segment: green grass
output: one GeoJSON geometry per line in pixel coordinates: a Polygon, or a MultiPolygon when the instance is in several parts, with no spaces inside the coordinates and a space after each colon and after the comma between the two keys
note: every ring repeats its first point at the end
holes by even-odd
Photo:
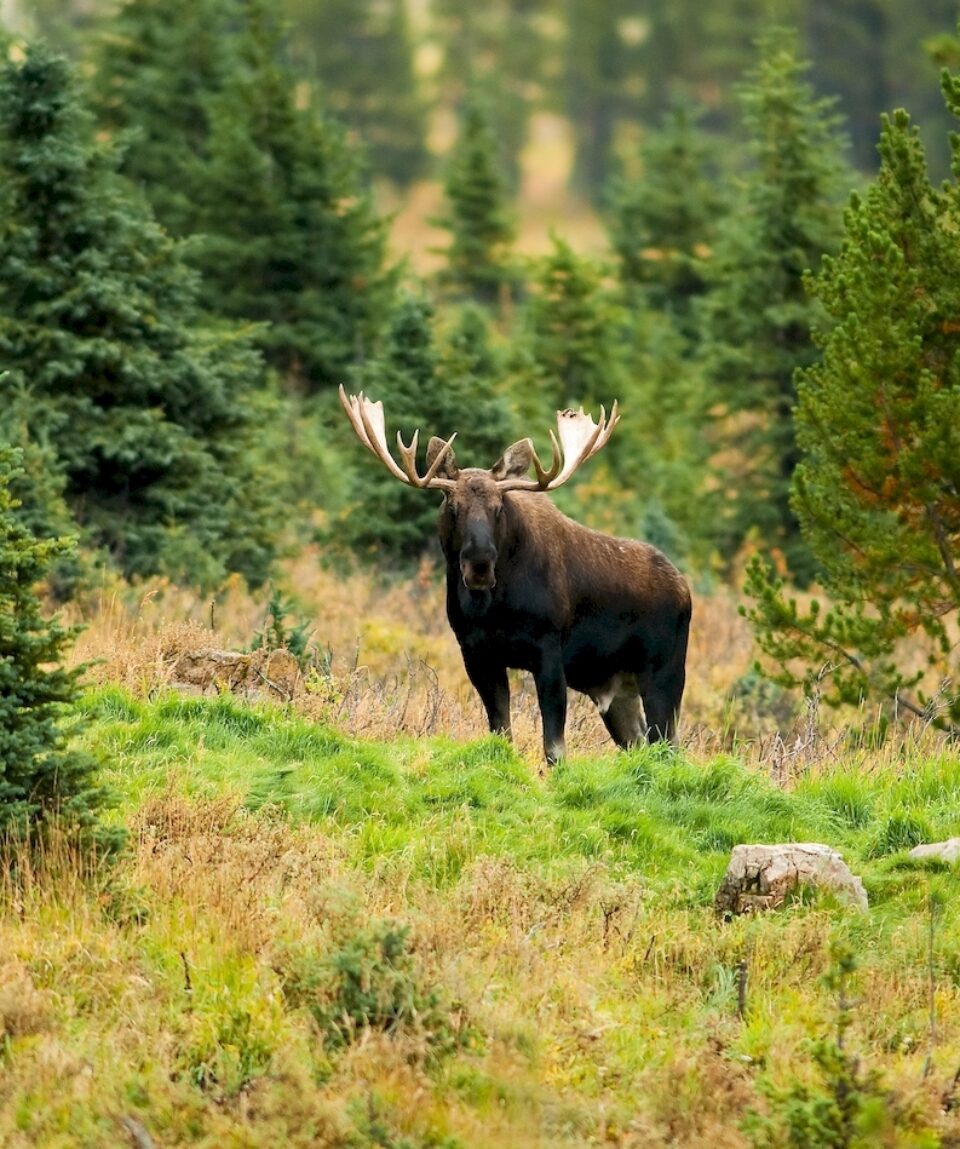
{"type": "Polygon", "coordinates": [[[614,873],[642,873],[651,885],[660,879],[671,888],[690,865],[715,873],[739,842],[823,841],[870,871],[877,860],[956,832],[960,800],[960,759],[912,762],[895,776],[838,770],[782,790],[732,757],[720,757],[704,764],[661,745],[561,764],[542,780],[498,737],[458,745],[441,738],[378,743],[349,739],[279,708],[252,708],[226,696],[208,701],[171,696],[140,703],[110,687],[90,694],[84,706],[92,724],[86,737],[117,797],[120,817],[150,795],[171,790],[193,798],[233,792],[250,811],[277,807],[288,817],[346,835],[356,861],[379,862],[395,854],[422,859],[423,868],[411,867],[415,878],[441,882],[457,879],[458,866],[435,869],[438,844],[445,842],[461,860],[489,854],[527,865],[600,858],[614,873]]]}
{"type": "Polygon", "coordinates": [[[960,1061],[960,931],[956,868],[908,860],[909,846],[958,832],[960,762],[948,755],[879,769],[842,763],[783,790],[731,755],[703,762],[663,746],[564,762],[543,778],[499,737],[461,744],[442,738],[367,742],[312,723],[281,707],[249,706],[232,699],[136,698],[106,687],[86,696],[84,736],[115,799],[108,817],[131,830],[126,850],[109,866],[79,878],[70,855],[19,864],[0,886],[0,1143],[19,1147],[129,1144],[122,1117],[135,1119],[162,1145],[523,1149],[596,1144],[732,1149],[789,1144],[788,1129],[849,1088],[885,1129],[877,1141],[837,1140],[840,1146],[960,1145],[956,1116],[941,1103],[960,1061]],[[735,843],[819,840],[838,848],[867,887],[872,908],[860,915],[828,895],[802,895],[776,913],[724,922],[713,912],[713,897],[735,843]],[[844,1000],[856,1001],[846,1045],[884,1084],[817,1068],[815,1042],[831,1042],[844,1000]],[[839,945],[858,965],[845,998],[825,982],[839,945]],[[769,1138],[740,1127],[748,1109],[767,1114],[769,1138]]]}

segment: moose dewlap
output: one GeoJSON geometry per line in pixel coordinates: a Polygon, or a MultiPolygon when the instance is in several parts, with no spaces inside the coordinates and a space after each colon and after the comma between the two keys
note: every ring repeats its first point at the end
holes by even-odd
{"type": "Polygon", "coordinates": [[[557,412],[557,433],[551,432],[552,464],[545,468],[528,437],[513,444],[490,470],[458,467],[451,440],[430,439],[423,476],[417,470],[418,430],[407,447],[397,433],[398,463],[387,446],[383,406],[360,395],[348,397],[341,386],[340,400],[359,439],[400,482],[444,494],[439,514],[439,538],[446,562],[447,617],[459,642],[467,674],[482,700],[491,731],[510,735],[510,696],[507,669],[527,669],[534,678],[542,718],[544,750],[549,764],[563,757],[568,687],[592,697],[614,742],[626,748],[644,738],[655,741],[674,737],[685,683],[685,665],[692,597],[685,579],[662,553],[647,543],[605,535],[575,522],[557,510],[544,493],[559,487],[606,444],[619,418],[615,402],[608,420],[602,407],[599,424],[581,410],[557,412]]]}

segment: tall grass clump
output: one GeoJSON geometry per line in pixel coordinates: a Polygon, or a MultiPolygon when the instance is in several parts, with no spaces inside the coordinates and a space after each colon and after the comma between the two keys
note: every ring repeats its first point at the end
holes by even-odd
{"type": "Polygon", "coordinates": [[[302,946],[291,948],[278,959],[284,996],[290,1005],[308,1008],[325,1048],[335,1051],[355,1043],[371,1030],[406,1040],[406,1047],[417,1059],[434,1060],[464,1045],[468,1036],[462,1005],[448,1001],[441,987],[427,984],[418,969],[410,947],[409,926],[394,921],[382,920],[359,924],[334,940],[326,950],[302,946]]]}

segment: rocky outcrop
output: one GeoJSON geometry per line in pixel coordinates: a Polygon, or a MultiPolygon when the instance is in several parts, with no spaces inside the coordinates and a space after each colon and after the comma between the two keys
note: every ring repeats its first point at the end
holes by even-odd
{"type": "Polygon", "coordinates": [[[242,652],[206,649],[180,652],[171,669],[169,682],[172,687],[185,693],[228,692],[252,699],[279,699],[287,701],[292,698],[300,678],[300,667],[291,653],[283,649],[242,652]]]}

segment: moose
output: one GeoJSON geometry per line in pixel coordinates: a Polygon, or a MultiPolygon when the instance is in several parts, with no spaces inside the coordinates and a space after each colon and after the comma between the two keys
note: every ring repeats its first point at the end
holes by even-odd
{"type": "Polygon", "coordinates": [[[459,643],[467,674],[485,707],[490,730],[510,737],[510,692],[507,668],[531,671],[536,687],[548,766],[564,757],[568,686],[594,700],[611,737],[621,747],[674,738],[685,681],[685,662],[692,606],[689,586],[674,565],[651,544],[602,534],[573,521],[558,510],[543,493],[557,489],[606,444],[619,419],[615,402],[608,420],[602,407],[599,424],[581,410],[557,412],[557,433],[551,432],[552,464],[544,468],[529,437],[511,445],[490,470],[457,467],[451,439],[430,438],[423,475],[417,469],[418,430],[407,447],[397,433],[398,462],[388,449],[383,405],[362,395],[348,396],[341,385],[339,398],[358,438],[399,481],[414,487],[443,492],[438,534],[446,563],[446,607],[449,621],[459,643]]]}

